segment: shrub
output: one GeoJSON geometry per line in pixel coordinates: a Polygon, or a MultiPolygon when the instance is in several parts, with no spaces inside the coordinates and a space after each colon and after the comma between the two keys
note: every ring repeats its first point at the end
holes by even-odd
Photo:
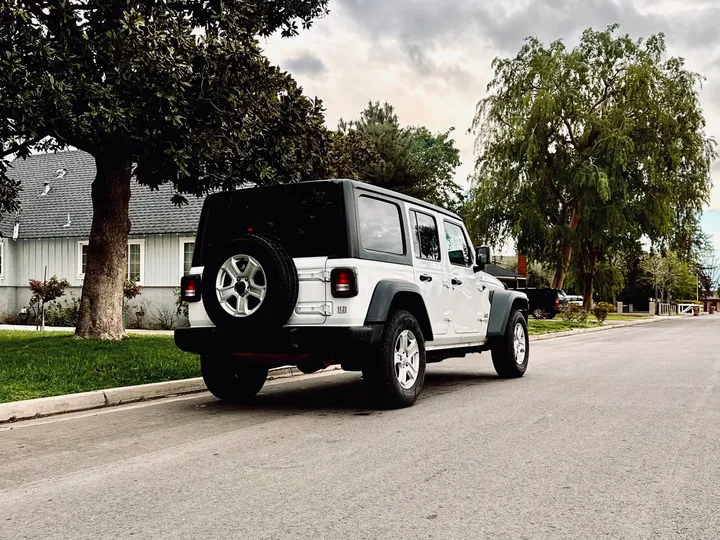
{"type": "Polygon", "coordinates": [[[135,329],[141,329],[146,327],[145,318],[148,312],[148,301],[141,301],[134,305],[129,305],[126,300],[125,310],[126,328],[135,329]]]}
{"type": "Polygon", "coordinates": [[[139,285],[134,281],[126,280],[123,289],[124,298],[127,300],[133,299],[140,295],[143,287],[139,285]]]}
{"type": "Polygon", "coordinates": [[[0,316],[0,324],[15,325],[25,325],[30,324],[30,312],[23,314],[18,313],[14,314],[10,313],[0,316]]]}
{"type": "Polygon", "coordinates": [[[593,307],[592,311],[599,323],[603,323],[606,319],[609,313],[614,313],[617,307],[610,303],[604,302],[599,302],[593,307]]]}
{"type": "Polygon", "coordinates": [[[576,304],[569,304],[561,310],[561,316],[564,321],[569,322],[576,321],[580,315],[582,311],[582,307],[576,304]]]}
{"type": "Polygon", "coordinates": [[[71,300],[65,300],[62,304],[58,303],[51,304],[47,309],[46,314],[46,323],[51,326],[72,327],[77,326],[79,316],[80,304],[80,300],[71,295],[71,300]]]}
{"type": "Polygon", "coordinates": [[[176,298],[176,315],[179,317],[183,317],[188,318],[189,312],[189,306],[188,302],[183,301],[180,294],[180,288],[174,288],[173,292],[176,298]]]}
{"type": "Polygon", "coordinates": [[[165,330],[170,330],[174,327],[176,319],[176,311],[173,306],[163,303],[156,306],[155,325],[158,329],[165,330]]]}
{"type": "Polygon", "coordinates": [[[704,303],[700,301],[696,300],[690,300],[676,299],[678,300],[673,300],[674,303],[681,304],[683,304],[704,305],[704,303]]]}
{"type": "Polygon", "coordinates": [[[32,293],[30,303],[31,308],[36,312],[37,323],[43,330],[45,325],[45,305],[57,299],[65,294],[65,289],[71,285],[66,279],[59,279],[54,275],[48,280],[41,281],[39,280],[29,280],[29,287],[32,293]]]}

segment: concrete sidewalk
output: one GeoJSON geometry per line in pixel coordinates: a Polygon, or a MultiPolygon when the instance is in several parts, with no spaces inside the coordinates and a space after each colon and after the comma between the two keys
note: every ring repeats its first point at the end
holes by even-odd
{"type": "MultiPolygon", "coordinates": [[[[173,335],[173,330],[157,330],[135,329],[126,329],[127,333],[157,335],[173,335]]],[[[29,331],[38,331],[34,325],[16,325],[0,324],[0,330],[29,331]]],[[[52,332],[75,332],[75,327],[56,327],[46,326],[44,330],[52,332]]]]}

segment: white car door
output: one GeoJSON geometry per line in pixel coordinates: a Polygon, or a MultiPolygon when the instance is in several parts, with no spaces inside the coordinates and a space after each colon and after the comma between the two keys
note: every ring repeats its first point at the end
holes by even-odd
{"type": "Polygon", "coordinates": [[[443,261],[437,217],[433,212],[425,209],[408,206],[410,230],[410,234],[412,238],[413,264],[415,275],[415,281],[421,292],[428,314],[436,341],[443,341],[442,337],[438,340],[438,336],[444,336],[448,334],[450,326],[449,304],[451,299],[449,288],[445,288],[444,280],[446,276],[445,261],[443,261]]]}
{"type": "Polygon", "coordinates": [[[469,242],[462,226],[458,223],[445,219],[444,226],[448,262],[446,267],[449,272],[451,291],[452,311],[451,316],[454,330],[458,334],[480,334],[483,324],[482,320],[483,315],[479,298],[484,291],[480,291],[478,276],[474,270],[474,256],[469,242]]]}

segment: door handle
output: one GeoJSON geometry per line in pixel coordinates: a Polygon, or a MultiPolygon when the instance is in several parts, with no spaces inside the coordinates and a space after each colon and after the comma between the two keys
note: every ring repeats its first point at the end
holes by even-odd
{"type": "Polygon", "coordinates": [[[457,286],[462,285],[463,281],[457,278],[452,278],[451,280],[451,284],[455,286],[457,286]]]}
{"type": "Polygon", "coordinates": [[[427,282],[431,282],[432,280],[432,276],[424,274],[419,276],[420,281],[427,282]]]}

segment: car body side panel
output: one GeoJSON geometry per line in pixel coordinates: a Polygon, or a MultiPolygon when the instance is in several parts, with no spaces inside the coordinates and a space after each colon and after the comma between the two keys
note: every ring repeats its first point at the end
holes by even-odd
{"type": "Polygon", "coordinates": [[[504,334],[512,307],[516,300],[521,304],[524,310],[528,310],[528,301],[526,295],[517,291],[509,290],[491,290],[490,301],[491,305],[487,336],[499,336],[504,334]]]}

